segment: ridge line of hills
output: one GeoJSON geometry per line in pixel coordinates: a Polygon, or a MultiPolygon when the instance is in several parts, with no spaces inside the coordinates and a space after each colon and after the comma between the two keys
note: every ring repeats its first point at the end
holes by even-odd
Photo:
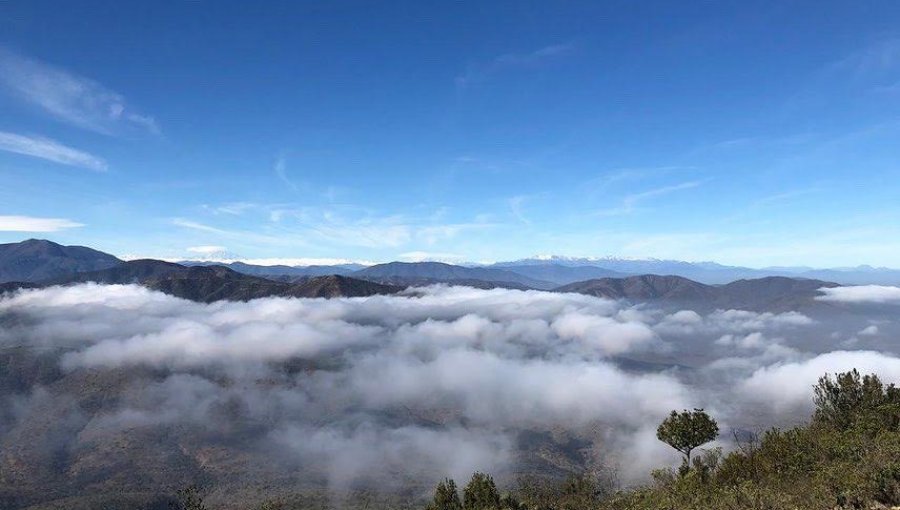
{"type": "Polygon", "coordinates": [[[187,265],[151,259],[123,261],[111,255],[85,247],[59,245],[50,241],[30,240],[19,243],[0,245],[0,292],[18,289],[91,282],[110,284],[137,284],[175,296],[201,302],[228,300],[244,301],[264,297],[358,297],[397,293],[408,287],[444,283],[484,288],[536,289],[557,292],[569,292],[637,302],[658,301],[674,304],[689,304],[706,308],[737,308],[763,310],[790,310],[800,307],[829,306],[815,300],[820,288],[839,286],[834,282],[804,278],[777,276],[738,280],[722,285],[703,283],[678,275],[631,275],[594,267],[536,266],[547,279],[540,279],[521,274],[507,267],[467,267],[435,262],[408,263],[394,262],[329,274],[326,268],[334,266],[317,266],[313,274],[291,274],[280,267],[272,274],[263,272],[266,266],[238,265],[187,265]],[[565,276],[588,276],[584,279],[560,285],[551,280],[565,276]]]}
{"type": "MultiPolygon", "coordinates": [[[[381,278],[423,278],[439,280],[483,280],[546,290],[575,282],[607,277],[618,278],[646,274],[673,275],[712,285],[726,284],[738,280],[775,276],[815,279],[847,285],[879,284],[884,285],[900,285],[900,269],[864,267],[817,269],[806,267],[774,267],[758,269],[723,265],[711,262],[690,262],[657,259],[577,258],[553,256],[482,265],[429,262],[390,262],[368,266],[353,264],[293,266],[285,265],[257,265],[236,261],[227,262],[196,260],[174,261],[185,266],[224,266],[244,274],[286,281],[302,277],[338,275],[372,279],[381,278]]],[[[0,283],[12,281],[39,281],[71,273],[103,269],[122,263],[115,256],[83,246],[64,246],[45,240],[31,239],[17,243],[0,244],[0,283]]]]}

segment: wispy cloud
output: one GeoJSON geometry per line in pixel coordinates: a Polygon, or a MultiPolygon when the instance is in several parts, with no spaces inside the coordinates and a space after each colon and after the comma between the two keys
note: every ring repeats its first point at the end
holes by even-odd
{"type": "Polygon", "coordinates": [[[438,253],[422,251],[413,251],[398,255],[400,260],[410,262],[423,262],[427,261],[432,262],[457,263],[465,260],[465,257],[459,254],[449,253],[438,253]]]}
{"type": "Polygon", "coordinates": [[[106,171],[107,163],[102,159],[83,151],[66,146],[48,138],[29,136],[0,131],[0,150],[34,157],[66,165],[89,169],[96,171],[106,171]]]}
{"type": "Polygon", "coordinates": [[[760,215],[760,210],[773,207],[780,207],[789,206],[802,199],[802,197],[822,191],[820,187],[809,187],[811,188],[796,189],[772,194],[759,198],[738,210],[733,214],[719,219],[722,223],[732,222],[738,220],[745,220],[749,217],[756,218],[768,217],[768,215],[760,215]]]}
{"type": "Polygon", "coordinates": [[[0,216],[0,231],[7,232],[56,232],[64,229],[81,227],[85,225],[68,219],[58,218],[43,218],[24,216],[0,216]]]}
{"type": "Polygon", "coordinates": [[[260,208],[262,205],[251,202],[232,202],[216,206],[206,205],[200,206],[205,210],[209,211],[216,215],[224,214],[236,216],[240,216],[249,211],[260,208]]]}
{"type": "Polygon", "coordinates": [[[652,189],[645,191],[628,195],[624,198],[619,206],[612,208],[599,210],[594,212],[594,216],[618,216],[632,213],[636,211],[641,203],[667,195],[678,192],[695,188],[707,182],[706,180],[694,180],[652,189]]]}
{"type": "Polygon", "coordinates": [[[856,51],[833,63],[830,68],[835,71],[847,71],[856,76],[863,76],[893,71],[900,69],[900,38],[888,38],[876,41],[856,51]]]}
{"type": "Polygon", "coordinates": [[[274,171],[277,177],[293,191],[298,192],[299,190],[298,186],[291,180],[287,174],[287,164],[285,156],[279,156],[274,166],[274,171]]]}
{"type": "Polygon", "coordinates": [[[172,224],[176,226],[199,231],[223,235],[231,235],[233,232],[217,228],[193,221],[180,218],[176,218],[172,220],[172,224]]]}
{"type": "Polygon", "coordinates": [[[489,230],[500,226],[499,224],[476,219],[476,221],[460,223],[431,224],[417,227],[415,230],[417,240],[423,241],[429,245],[433,245],[440,242],[453,239],[463,233],[489,230]]]}
{"type": "Polygon", "coordinates": [[[350,223],[334,222],[307,226],[313,234],[327,241],[344,245],[372,248],[397,247],[410,243],[413,234],[413,230],[410,225],[404,223],[398,218],[387,217],[382,219],[367,219],[350,223]]]}
{"type": "Polygon", "coordinates": [[[606,195],[612,189],[622,189],[625,185],[634,186],[635,182],[661,179],[665,176],[673,174],[684,174],[698,170],[697,166],[677,165],[665,165],[663,166],[631,167],[623,167],[606,170],[601,174],[579,184],[577,188],[584,194],[586,199],[592,201],[606,195]]]}
{"type": "Polygon", "coordinates": [[[465,88],[485,80],[492,75],[504,70],[537,66],[547,61],[571,54],[575,50],[575,45],[571,43],[566,43],[546,46],[527,53],[509,53],[498,56],[486,63],[468,66],[465,72],[455,77],[455,83],[458,88],[465,88]]]}
{"type": "Polygon", "coordinates": [[[197,246],[189,247],[186,249],[188,252],[202,255],[208,255],[219,254],[223,253],[227,251],[226,247],[222,246],[212,245],[205,245],[203,246],[197,246]]]}
{"type": "MultiPolygon", "coordinates": [[[[223,206],[204,205],[203,209],[213,214],[206,222],[182,217],[170,220],[176,226],[219,236],[211,239],[210,244],[244,242],[252,238],[269,245],[286,246],[300,244],[325,249],[348,246],[376,249],[401,248],[408,250],[430,247],[462,237],[466,233],[484,231],[499,226],[488,218],[476,215],[469,221],[449,221],[443,217],[446,211],[439,209],[433,214],[422,216],[413,216],[397,214],[383,214],[378,211],[349,204],[335,204],[325,207],[278,203],[269,204],[247,203],[248,207],[237,207],[237,211],[230,210],[236,204],[225,204],[226,211],[222,210],[223,206]],[[236,214],[245,212],[241,220],[245,228],[240,230],[224,227],[211,219],[221,213],[236,214]],[[246,226],[255,224],[256,228],[251,230],[246,226]]],[[[441,252],[450,251],[442,247],[441,252]]]]}
{"type": "Polygon", "coordinates": [[[508,204],[512,215],[524,224],[528,225],[532,222],[524,215],[524,205],[529,197],[522,195],[518,195],[508,199],[508,204]]]}
{"type": "Polygon", "coordinates": [[[136,111],[128,104],[123,96],[88,78],[71,73],[0,47],[0,85],[14,95],[63,121],[82,128],[108,135],[114,135],[130,130],[159,134],[159,127],[154,118],[136,111]]]}
{"type": "Polygon", "coordinates": [[[753,208],[765,206],[775,203],[778,203],[786,201],[799,197],[815,193],[821,190],[818,188],[806,188],[804,189],[800,189],[788,191],[767,196],[760,199],[751,204],[753,208]]]}
{"type": "Polygon", "coordinates": [[[173,218],[170,223],[175,226],[208,234],[215,236],[219,239],[227,239],[236,241],[242,243],[254,243],[258,245],[289,246],[306,245],[307,243],[299,236],[288,233],[282,233],[279,235],[273,235],[252,230],[236,230],[220,228],[184,218],[173,218]]]}
{"type": "Polygon", "coordinates": [[[694,188],[700,186],[705,181],[689,181],[673,185],[657,188],[642,192],[630,195],[625,198],[624,202],[629,205],[633,206],[642,201],[661,196],[670,194],[675,192],[694,188]]]}

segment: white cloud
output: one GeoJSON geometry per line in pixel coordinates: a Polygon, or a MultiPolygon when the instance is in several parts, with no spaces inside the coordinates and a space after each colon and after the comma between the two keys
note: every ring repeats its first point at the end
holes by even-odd
{"type": "Polygon", "coordinates": [[[0,216],[0,231],[11,232],[54,232],[65,229],[81,227],[85,225],[67,219],[57,218],[43,218],[23,216],[0,216]]]}
{"type": "Polygon", "coordinates": [[[834,63],[830,66],[833,71],[848,71],[858,77],[867,76],[871,77],[895,71],[900,64],[900,39],[894,38],[878,40],[834,63]]]}
{"type": "Polygon", "coordinates": [[[623,199],[620,206],[596,211],[593,214],[597,216],[618,216],[632,213],[638,210],[638,204],[663,196],[678,192],[695,188],[707,181],[700,180],[684,182],[668,186],[661,187],[641,192],[628,195],[623,199]]]}
{"type": "Polygon", "coordinates": [[[509,469],[518,428],[593,427],[608,431],[607,438],[620,437],[660,419],[672,407],[687,407],[696,404],[683,384],[668,374],[629,374],[608,361],[608,355],[626,353],[655,338],[644,324],[620,317],[618,303],[581,295],[432,286],[406,295],[351,299],[262,299],[249,302],[192,303],[138,287],[88,284],[21,292],[0,300],[0,316],[10,313],[33,319],[0,332],[0,346],[9,341],[61,349],[63,367],[69,371],[146,366],[173,373],[167,379],[136,388],[128,405],[93,422],[96,431],[153,424],[210,424],[217,420],[202,419],[220,402],[239,399],[253,416],[282,417],[257,421],[271,428],[267,436],[300,462],[312,462],[327,470],[332,483],[340,485],[389,467],[411,476],[424,471],[432,477],[469,474],[476,469],[509,469]],[[427,410],[437,405],[453,410],[440,424],[423,429],[408,422],[392,424],[382,418],[399,410],[427,410]],[[286,382],[276,367],[297,359],[329,363],[334,369],[313,371],[286,382]],[[237,384],[221,385],[216,373],[237,384]],[[315,419],[327,410],[328,422],[315,419]]]}
{"type": "Polygon", "coordinates": [[[575,45],[571,43],[549,45],[527,53],[509,53],[498,56],[486,63],[478,65],[471,65],[467,67],[466,71],[455,78],[457,88],[463,89],[485,80],[496,73],[506,70],[518,69],[538,66],[545,62],[571,54],[575,50],[575,45]]]}
{"type": "Polygon", "coordinates": [[[176,226],[215,235],[221,238],[241,242],[270,245],[289,246],[304,244],[304,241],[293,236],[280,235],[271,235],[252,230],[229,230],[182,218],[172,218],[171,223],[176,226]]]}
{"type": "MultiPolygon", "coordinates": [[[[233,427],[244,456],[259,455],[269,463],[294,462],[321,473],[337,486],[350,486],[359,479],[464,476],[479,468],[504,473],[516,466],[521,431],[563,433],[591,442],[606,458],[630,459],[622,474],[626,481],[640,481],[652,467],[678,462],[676,456],[654,438],[653,428],[670,410],[704,406],[718,419],[723,430],[752,424],[771,425],[777,411],[795,420],[809,416],[812,386],[822,373],[855,369],[879,373],[892,381],[900,377],[900,361],[892,355],[870,352],[805,353],[788,346],[781,334],[807,331],[809,337],[828,338],[808,330],[819,324],[799,313],[768,314],[733,310],[699,313],[692,310],[666,311],[577,294],[435,286],[410,290],[400,295],[329,299],[264,299],[206,304],[182,300],[137,286],[88,284],[23,291],[0,298],[0,318],[18,317],[0,330],[0,348],[7,344],[53,347],[67,373],[77,377],[82,370],[156,374],[153,379],[134,385],[91,420],[78,437],[102,438],[111,431],[150,426],[233,427]],[[210,419],[224,408],[234,410],[234,417],[210,419]],[[625,370],[620,363],[638,363],[625,370]]],[[[227,433],[215,428],[220,445],[227,445],[227,433]]]]}
{"type": "Polygon", "coordinates": [[[851,286],[827,288],[818,289],[825,295],[817,296],[817,300],[844,303],[900,303],[900,287],[873,285],[867,285],[863,286],[851,286]]]}
{"type": "Polygon", "coordinates": [[[223,263],[236,262],[241,262],[254,265],[267,266],[273,266],[278,265],[304,267],[308,266],[321,265],[326,266],[356,264],[369,266],[376,263],[372,261],[339,258],[307,257],[300,257],[298,258],[254,258],[224,259],[218,260],[223,263]]]}
{"type": "Polygon", "coordinates": [[[61,144],[48,138],[22,135],[13,133],[0,131],[0,150],[34,157],[66,165],[84,168],[97,171],[107,171],[107,163],[102,159],[85,152],[61,144]]]}
{"type": "Polygon", "coordinates": [[[260,207],[259,204],[248,202],[235,202],[213,207],[207,206],[203,206],[203,208],[208,210],[215,214],[225,214],[239,216],[246,212],[260,207]]]}
{"type": "Polygon", "coordinates": [[[874,336],[879,334],[879,329],[877,325],[869,325],[858,332],[857,335],[862,336],[874,336]]]}
{"type": "MultiPolygon", "coordinates": [[[[250,258],[238,257],[224,252],[214,252],[209,254],[198,254],[197,261],[227,264],[236,262],[260,266],[285,266],[298,267],[319,266],[352,265],[370,266],[378,263],[373,261],[339,258],[315,257],[273,258],[250,258]]],[[[125,261],[151,258],[171,262],[182,262],[187,259],[183,256],[153,256],[132,253],[121,255],[117,258],[125,261]]],[[[188,260],[196,260],[192,258],[188,260]]]]}
{"type": "Polygon", "coordinates": [[[900,382],[900,359],[892,355],[869,351],[835,351],[816,356],[804,361],[785,363],[778,363],[756,370],[739,388],[742,394],[748,398],[761,402],[781,413],[793,411],[807,414],[812,411],[812,388],[823,375],[845,372],[855,368],[862,374],[876,373],[888,382],[900,382]]]}
{"type": "Polygon", "coordinates": [[[90,79],[76,75],[0,47],[0,84],[19,98],[38,107],[56,118],[82,128],[109,135],[116,134],[129,129],[158,134],[160,129],[153,118],[135,111],[127,103],[123,96],[90,79]]]}
{"type": "Polygon", "coordinates": [[[225,246],[208,245],[200,246],[188,247],[187,250],[189,252],[204,255],[210,255],[224,252],[227,250],[225,246]]]}
{"type": "Polygon", "coordinates": [[[450,263],[458,263],[464,261],[465,259],[462,255],[450,253],[438,253],[422,251],[415,251],[399,254],[399,260],[411,262],[417,262],[432,261],[450,263]]]}
{"type": "Polygon", "coordinates": [[[299,187],[290,178],[287,173],[287,165],[286,158],[283,156],[278,157],[274,166],[274,171],[279,180],[280,180],[292,190],[296,192],[300,191],[299,187]]]}
{"type": "Polygon", "coordinates": [[[778,313],[766,312],[757,312],[731,309],[727,310],[718,309],[708,314],[704,317],[692,310],[682,310],[664,317],[655,327],[657,331],[668,334],[691,335],[703,332],[714,334],[733,333],[749,333],[767,329],[778,330],[812,325],[816,322],[810,317],[794,311],[778,313]]]}

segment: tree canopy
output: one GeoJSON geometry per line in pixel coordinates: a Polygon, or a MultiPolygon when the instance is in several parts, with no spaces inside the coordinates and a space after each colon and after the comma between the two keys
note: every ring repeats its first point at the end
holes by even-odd
{"type": "Polygon", "coordinates": [[[669,416],[660,424],[657,430],[657,438],[671,446],[685,456],[686,465],[690,466],[691,452],[696,448],[715,439],[718,435],[719,430],[718,425],[703,409],[694,409],[693,411],[685,410],[680,413],[673,410],[669,416]]]}

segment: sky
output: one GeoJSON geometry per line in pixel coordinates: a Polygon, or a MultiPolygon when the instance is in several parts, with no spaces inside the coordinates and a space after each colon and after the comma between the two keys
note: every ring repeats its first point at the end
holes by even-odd
{"type": "Polygon", "coordinates": [[[125,257],[214,258],[303,263],[394,260],[497,261],[539,255],[648,257],[745,265],[900,266],[900,2],[429,2],[153,2],[32,2],[0,3],[0,243],[36,238],[89,246],[125,257]]]}

